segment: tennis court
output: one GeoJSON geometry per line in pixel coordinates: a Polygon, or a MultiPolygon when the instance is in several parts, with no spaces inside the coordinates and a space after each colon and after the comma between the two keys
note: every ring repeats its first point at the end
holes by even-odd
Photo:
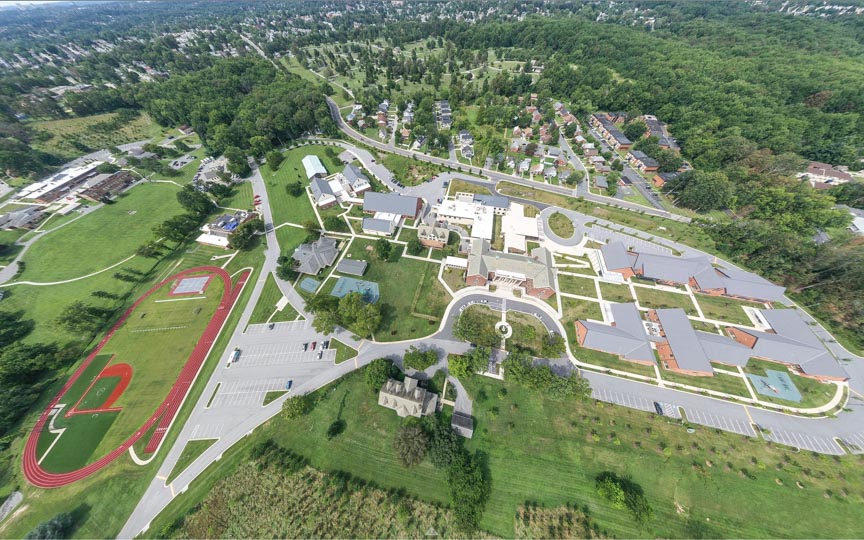
{"type": "Polygon", "coordinates": [[[341,298],[351,293],[355,292],[360,293],[366,303],[375,303],[379,300],[380,296],[379,288],[377,283],[368,281],[360,280],[354,278],[340,277],[337,282],[331,294],[336,297],[341,298]]]}

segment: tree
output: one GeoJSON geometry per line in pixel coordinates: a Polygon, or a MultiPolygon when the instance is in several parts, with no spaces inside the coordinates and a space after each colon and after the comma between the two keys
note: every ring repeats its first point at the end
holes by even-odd
{"type": "Polygon", "coordinates": [[[450,425],[442,421],[438,421],[434,425],[430,439],[429,452],[430,459],[434,466],[442,469],[451,466],[463,451],[463,447],[462,438],[454,431],[450,425]]]}
{"type": "Polygon", "coordinates": [[[462,532],[470,533],[476,530],[482,517],[490,491],[489,482],[480,465],[479,459],[463,452],[456,456],[449,469],[448,480],[455,518],[456,527],[462,532]]]}
{"type": "Polygon", "coordinates": [[[331,215],[329,215],[323,219],[324,228],[329,231],[342,232],[348,232],[349,230],[348,225],[342,217],[331,215]]]}
{"type": "MultiPolygon", "coordinates": [[[[279,150],[274,150],[267,153],[266,156],[267,164],[271,171],[276,172],[284,160],[284,155],[279,150]]],[[[299,181],[295,183],[299,185],[299,181]]]]}
{"type": "Polygon", "coordinates": [[[211,212],[214,208],[214,204],[207,195],[197,190],[190,184],[177,193],[177,199],[181,206],[190,214],[194,215],[199,220],[211,212]]]}
{"type": "Polygon", "coordinates": [[[301,182],[297,181],[287,184],[286,189],[289,195],[296,198],[304,194],[305,191],[301,182]]]}
{"type": "Polygon", "coordinates": [[[591,389],[588,380],[574,372],[563,376],[557,374],[546,364],[536,365],[524,354],[513,351],[503,363],[504,368],[507,378],[541,393],[546,398],[559,401],[574,398],[586,400],[591,398],[591,389]]]}
{"type": "Polygon", "coordinates": [[[437,362],[438,358],[436,351],[432,349],[421,350],[412,345],[403,355],[403,365],[407,368],[411,368],[419,371],[423,371],[437,362]]]}
{"type": "Polygon", "coordinates": [[[401,426],[395,435],[393,446],[400,461],[405,467],[410,468],[420,463],[424,458],[428,450],[429,440],[428,436],[420,425],[413,423],[401,426]]]}
{"type": "Polygon", "coordinates": [[[255,239],[257,234],[264,232],[264,222],[259,218],[255,218],[244,223],[237,228],[229,237],[229,244],[231,248],[243,251],[247,251],[256,245],[255,239]]]}
{"type": "Polygon", "coordinates": [[[313,322],[313,328],[318,332],[325,334],[329,334],[333,332],[338,322],[338,317],[336,313],[331,311],[322,311],[315,314],[313,322]]]}
{"type": "Polygon", "coordinates": [[[295,418],[306,415],[311,411],[313,403],[312,398],[308,395],[294,395],[285,400],[283,407],[283,413],[287,419],[295,418]]]}
{"type": "Polygon", "coordinates": [[[224,154],[228,161],[228,171],[241,177],[247,177],[251,172],[248,161],[244,152],[239,148],[235,146],[229,146],[224,150],[224,154]]]}
{"type": "Polygon", "coordinates": [[[407,241],[407,250],[410,255],[419,255],[424,249],[424,247],[419,240],[419,239],[413,236],[407,241]]]}
{"type": "Polygon", "coordinates": [[[548,358],[556,358],[562,355],[566,350],[565,342],[561,335],[555,334],[553,335],[547,335],[543,337],[542,344],[541,355],[548,358]]]}
{"type": "Polygon", "coordinates": [[[377,393],[389,379],[394,377],[397,373],[397,369],[391,360],[384,358],[380,358],[372,361],[369,365],[364,368],[364,379],[367,385],[372,391],[377,393]]]}
{"type": "Polygon", "coordinates": [[[632,141],[637,141],[644,136],[647,131],[647,124],[643,121],[635,120],[626,124],[623,129],[623,134],[632,141]]]}
{"type": "Polygon", "coordinates": [[[719,209],[723,209],[731,207],[734,200],[735,186],[723,172],[711,172],[696,170],[690,170],[679,175],[664,185],[663,190],[675,199],[676,204],[702,212],[719,209]]]}
{"type": "Polygon", "coordinates": [[[450,374],[460,379],[470,378],[476,373],[486,368],[488,364],[490,351],[485,347],[479,347],[468,351],[462,355],[454,355],[449,357],[448,366],[450,374]]]}
{"type": "Polygon", "coordinates": [[[24,321],[24,310],[13,312],[0,312],[0,349],[7,346],[29,334],[35,326],[35,322],[29,319],[24,321]]]}
{"type": "Polygon", "coordinates": [[[39,524],[25,536],[25,539],[32,540],[46,540],[63,539],[68,538],[74,525],[74,519],[72,513],[60,513],[48,520],[39,524]]]}
{"type": "Polygon", "coordinates": [[[596,478],[596,486],[598,495],[603,499],[609,502],[613,508],[620,509],[624,509],[626,496],[620,483],[613,475],[601,475],[596,478]]]}
{"type": "Polygon", "coordinates": [[[153,230],[157,237],[178,243],[184,241],[192,232],[197,230],[200,221],[193,216],[188,214],[183,214],[171,218],[153,228],[153,230]]]}
{"type": "Polygon", "coordinates": [[[617,181],[614,181],[610,179],[607,183],[606,193],[610,197],[616,197],[618,190],[618,185],[617,181]]]}
{"type": "Polygon", "coordinates": [[[56,319],[57,324],[63,327],[71,333],[88,335],[94,333],[102,327],[107,313],[103,310],[79,301],[76,301],[66,307],[56,319]]]}
{"type": "Polygon", "coordinates": [[[161,256],[164,246],[161,242],[155,241],[149,241],[139,247],[136,251],[136,255],[148,258],[158,258],[161,256]]]}
{"type": "Polygon", "coordinates": [[[389,257],[392,249],[392,245],[387,239],[383,238],[379,238],[374,244],[374,248],[376,256],[380,261],[386,261],[389,257]]]}

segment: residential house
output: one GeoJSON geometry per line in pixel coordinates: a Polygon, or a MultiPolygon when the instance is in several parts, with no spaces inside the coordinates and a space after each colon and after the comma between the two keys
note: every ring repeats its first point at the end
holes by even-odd
{"type": "Polygon", "coordinates": [[[668,182],[676,178],[680,173],[676,172],[672,172],[670,173],[659,173],[655,174],[652,178],[652,182],[656,187],[661,188],[668,182]]]}
{"type": "Polygon", "coordinates": [[[526,158],[521,161],[518,168],[520,174],[528,173],[531,167],[531,160],[526,158]]]}
{"type": "Polygon", "coordinates": [[[616,125],[616,121],[622,121],[626,116],[617,115],[611,116],[607,113],[598,113],[590,116],[590,123],[611,147],[617,150],[628,150],[632,143],[620,130],[616,125]]]}
{"type": "Polygon", "coordinates": [[[44,218],[45,214],[40,206],[29,206],[7,213],[0,217],[0,229],[7,230],[23,229],[30,230],[34,229],[39,222],[44,218]]]}
{"type": "Polygon", "coordinates": [[[653,136],[657,138],[658,144],[661,148],[679,151],[679,148],[676,142],[669,134],[666,124],[658,120],[656,116],[650,115],[643,115],[642,119],[646,125],[647,129],[645,135],[647,137],[653,136]]]}
{"type": "Polygon", "coordinates": [[[659,163],[654,159],[647,155],[643,152],[638,150],[631,150],[626,157],[627,162],[632,166],[642,172],[655,172],[659,167],[659,163]]]}
{"type": "Polygon", "coordinates": [[[310,188],[313,200],[317,206],[323,209],[331,207],[337,203],[337,196],[330,184],[326,179],[316,176],[310,181],[310,188]]]}
{"type": "Polygon", "coordinates": [[[557,177],[557,169],[553,166],[549,166],[544,168],[543,173],[544,177],[547,181],[557,177]]]}
{"type": "Polygon", "coordinates": [[[598,175],[594,177],[594,181],[595,187],[603,189],[607,189],[608,187],[608,182],[606,176],[598,175]]]}
{"type": "Polygon", "coordinates": [[[533,175],[538,175],[543,174],[544,170],[544,167],[542,163],[538,163],[533,165],[532,165],[530,169],[530,173],[533,177],[533,175]]]}
{"type": "Polygon", "coordinates": [[[311,243],[302,244],[296,248],[291,258],[296,262],[296,270],[301,273],[316,275],[324,268],[332,265],[338,256],[338,243],[335,239],[323,236],[311,243]]]}
{"type": "Polygon", "coordinates": [[[581,146],[584,156],[588,157],[597,156],[599,153],[597,149],[593,143],[583,142],[581,146]]]}
{"type": "Polygon", "coordinates": [[[447,244],[449,237],[449,229],[442,227],[437,227],[423,224],[418,227],[417,232],[418,239],[423,246],[442,249],[447,244]]]}
{"type": "Polygon", "coordinates": [[[798,174],[798,177],[809,181],[811,185],[817,188],[825,189],[851,181],[853,178],[846,170],[824,163],[814,161],[809,163],[806,172],[798,174]]]}
{"type": "Polygon", "coordinates": [[[371,185],[368,177],[364,174],[360,168],[353,164],[347,164],[343,170],[342,175],[353,193],[356,196],[371,189],[371,185]]]}
{"type": "Polygon", "coordinates": [[[418,418],[432,414],[437,410],[439,396],[418,385],[418,379],[406,376],[402,382],[391,378],[384,384],[379,392],[378,405],[396,411],[398,416],[403,418],[410,416],[418,418]]]}

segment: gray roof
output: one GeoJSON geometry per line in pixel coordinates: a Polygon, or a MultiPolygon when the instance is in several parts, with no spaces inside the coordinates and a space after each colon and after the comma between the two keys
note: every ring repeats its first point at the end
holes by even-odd
{"type": "Polygon", "coordinates": [[[510,200],[508,197],[495,195],[475,194],[473,200],[486,206],[497,208],[510,208],[510,200]]]}
{"type": "Polygon", "coordinates": [[[641,162],[647,167],[652,166],[659,166],[659,163],[654,159],[649,156],[641,151],[635,150],[630,152],[632,156],[641,162]]]}
{"type": "Polygon", "coordinates": [[[599,175],[594,177],[594,182],[596,187],[603,188],[608,188],[608,184],[607,179],[605,176],[599,175]]]}
{"type": "Polygon", "coordinates": [[[588,321],[579,321],[588,329],[582,346],[588,348],[619,355],[624,359],[653,362],[655,358],[648,339],[642,320],[634,303],[627,304],[611,304],[611,309],[614,319],[614,326],[588,321]]]}
{"type": "Polygon", "coordinates": [[[656,312],[668,343],[680,370],[713,373],[713,368],[701,345],[699,340],[688,319],[683,309],[677,308],[657,309],[656,312]]]}
{"type": "Polygon", "coordinates": [[[334,193],[326,180],[317,177],[312,179],[310,183],[310,187],[315,201],[318,202],[323,195],[332,195],[335,199],[335,193],[334,193]]]}
{"type": "Polygon", "coordinates": [[[395,214],[413,218],[417,215],[418,197],[405,196],[394,193],[387,193],[367,192],[364,196],[364,201],[363,208],[364,212],[382,212],[395,214]]]}
{"type": "Polygon", "coordinates": [[[359,184],[369,183],[369,179],[365,176],[360,168],[353,164],[347,164],[343,171],[343,175],[351,186],[353,188],[359,184]]]}
{"type": "Polygon", "coordinates": [[[391,236],[395,230],[395,226],[393,221],[373,218],[364,218],[362,222],[362,229],[365,231],[370,231],[384,233],[391,236]]]}
{"type": "Polygon", "coordinates": [[[299,263],[297,270],[302,273],[311,274],[316,274],[323,268],[332,265],[338,255],[337,242],[334,238],[322,237],[314,242],[300,245],[295,250],[291,257],[299,263]]]}
{"type": "Polygon", "coordinates": [[[8,213],[0,217],[0,228],[21,228],[36,222],[42,218],[44,214],[41,207],[37,206],[30,206],[8,213]]]}
{"type": "Polygon", "coordinates": [[[542,247],[533,249],[530,256],[491,251],[489,240],[474,238],[471,242],[471,247],[468,259],[467,276],[479,275],[487,279],[489,272],[505,271],[524,275],[526,279],[532,280],[534,288],[554,287],[554,275],[552,255],[548,250],[542,247]]]}
{"type": "Polygon", "coordinates": [[[611,242],[601,246],[600,249],[606,268],[610,270],[615,270],[627,268],[631,268],[633,264],[633,258],[628,252],[622,242],[611,242]]]}
{"type": "Polygon", "coordinates": [[[761,332],[744,328],[738,329],[758,339],[752,349],[752,356],[800,366],[805,373],[816,376],[822,375],[847,379],[848,374],[794,309],[780,309],[776,310],[759,310],[774,332],[761,332]]]}
{"type": "Polygon", "coordinates": [[[700,331],[695,331],[696,335],[703,350],[708,358],[712,361],[716,361],[727,364],[739,366],[745,366],[751,356],[751,350],[747,347],[728,337],[719,334],[700,331]]]}
{"type": "Polygon", "coordinates": [[[390,379],[381,387],[378,404],[396,411],[399,417],[413,416],[418,417],[434,413],[437,407],[438,396],[417,385],[417,380],[410,377],[405,377],[404,382],[390,379]]]}
{"type": "Polygon", "coordinates": [[[367,262],[350,259],[342,259],[337,265],[336,270],[341,273],[361,276],[364,274],[367,267],[367,262]]]}

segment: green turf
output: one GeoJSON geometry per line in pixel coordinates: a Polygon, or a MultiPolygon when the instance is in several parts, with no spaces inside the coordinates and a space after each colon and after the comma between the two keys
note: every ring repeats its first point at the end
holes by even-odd
{"type": "Polygon", "coordinates": [[[600,290],[602,295],[602,299],[610,302],[627,303],[633,302],[633,298],[629,287],[625,285],[619,285],[601,282],[600,283],[600,290]]]}
{"type": "Polygon", "coordinates": [[[654,309],[665,308],[683,308],[688,315],[696,316],[698,313],[689,295],[669,292],[655,289],[649,289],[642,287],[634,287],[636,293],[641,307],[654,308],[654,309]]]}
{"type": "Polygon", "coordinates": [[[305,191],[297,197],[290,196],[287,191],[287,186],[299,180],[304,187],[309,184],[302,162],[303,157],[307,155],[317,155],[329,173],[336,172],[344,167],[338,159],[332,158],[327,154],[327,149],[338,154],[341,150],[335,147],[320,145],[307,145],[284,152],[285,158],[280,167],[274,174],[267,165],[261,168],[267,190],[275,226],[287,222],[301,225],[308,221],[316,221],[314,212],[309,198],[305,191]]]}
{"type": "Polygon", "coordinates": [[[561,292],[569,293],[593,298],[597,298],[597,294],[594,280],[568,275],[563,275],[559,273],[558,278],[559,288],[561,292]]]}
{"type": "Polygon", "coordinates": [[[179,457],[166,482],[169,484],[211,446],[218,440],[216,439],[201,439],[199,440],[190,440],[183,449],[179,457]]]}
{"type": "Polygon", "coordinates": [[[330,338],[329,348],[336,350],[335,364],[339,364],[348,360],[355,358],[358,354],[357,350],[349,346],[334,338],[330,338]]]}
{"type": "Polygon", "coordinates": [[[289,226],[283,226],[276,229],[277,242],[280,248],[280,252],[288,256],[292,255],[296,247],[305,242],[308,234],[305,229],[289,226]]]}
{"type": "Polygon", "coordinates": [[[249,324],[259,324],[269,322],[280,322],[296,320],[298,313],[290,304],[286,304],[281,311],[276,311],[276,304],[284,297],[277,285],[273,274],[268,274],[264,287],[257,303],[249,320],[249,324]]]}
{"type": "Polygon", "coordinates": [[[121,377],[117,376],[103,377],[96,381],[81,401],[77,408],[80,410],[89,410],[98,409],[102,407],[108,397],[121,381],[121,377]]]}
{"type": "Polygon", "coordinates": [[[287,391],[269,391],[265,394],[262,406],[265,406],[269,404],[287,393],[287,391]]]}
{"type": "Polygon", "coordinates": [[[548,221],[551,230],[561,238],[568,239],[572,237],[575,232],[575,229],[572,221],[565,215],[559,212],[554,212],[548,221]]]}
{"type": "Polygon", "coordinates": [[[245,181],[233,186],[233,191],[232,195],[220,201],[220,205],[227,208],[246,209],[252,208],[253,204],[253,196],[254,196],[252,184],[248,181],[245,181]]]}
{"type": "Polygon", "coordinates": [[[675,373],[661,368],[661,378],[665,381],[670,381],[697,387],[704,389],[717,391],[748,398],[751,397],[743,378],[716,372],[713,377],[698,377],[675,373]]]}
{"type": "MultiPolygon", "coordinates": [[[[177,187],[171,184],[140,184],[125,194],[114,204],[106,205],[92,213],[54,232],[48,233],[38,240],[25,255],[26,270],[18,280],[25,281],[50,282],[77,278],[109,267],[132,255],[141,244],[153,239],[152,228],[169,217],[183,212],[176,199],[177,187]],[[105,234],[115,230],[118,234],[105,234]]],[[[106,272],[109,276],[122,270],[122,266],[106,272]]]]}
{"type": "Polygon", "coordinates": [[[743,309],[746,306],[764,309],[764,305],[756,303],[737,300],[720,296],[696,295],[697,302],[701,308],[705,318],[749,326],[753,324],[743,309]]]}
{"type": "Polygon", "coordinates": [[[380,291],[383,317],[381,326],[374,336],[377,341],[394,341],[417,338],[430,334],[437,330],[439,321],[451,298],[437,279],[437,264],[405,258],[400,258],[398,262],[380,262],[365,248],[374,244],[374,241],[356,239],[352,242],[349,253],[354,260],[365,260],[369,263],[363,279],[377,283],[380,291]]]}
{"type": "Polygon", "coordinates": [[[103,456],[96,451],[100,442],[118,419],[120,412],[103,412],[83,415],[77,415],[71,418],[76,422],[69,421],[69,426],[74,425],[74,429],[67,429],[59,438],[54,446],[41,463],[42,468],[50,472],[58,473],[74,471],[103,456]]]}

